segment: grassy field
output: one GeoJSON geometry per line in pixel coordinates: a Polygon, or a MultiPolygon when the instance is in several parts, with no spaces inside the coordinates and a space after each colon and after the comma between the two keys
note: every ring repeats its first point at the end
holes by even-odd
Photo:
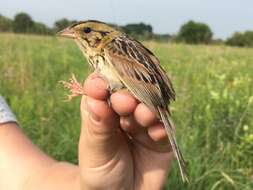
{"type": "MultiPolygon", "coordinates": [[[[177,126],[177,133],[178,139],[189,165],[189,171],[191,183],[187,185],[182,184],[177,167],[175,162],[168,178],[167,189],[176,190],[188,189],[193,190],[217,189],[228,190],[248,190],[253,189],[253,49],[240,49],[221,46],[192,46],[149,42],[145,44],[155,52],[160,59],[162,64],[173,80],[177,95],[177,101],[172,104],[173,118],[177,126]]],[[[79,113],[79,99],[69,103],[63,102],[65,92],[63,88],[58,85],[58,81],[68,79],[71,73],[75,73],[80,80],[84,80],[89,72],[83,57],[75,44],[71,41],[49,37],[27,36],[7,34],[0,34],[0,93],[7,99],[17,116],[26,134],[43,150],[57,159],[77,163],[77,146],[80,122],[79,113]]]]}

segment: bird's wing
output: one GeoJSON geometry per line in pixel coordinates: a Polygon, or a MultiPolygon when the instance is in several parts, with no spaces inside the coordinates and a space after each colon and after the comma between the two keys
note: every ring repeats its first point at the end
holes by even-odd
{"type": "Polygon", "coordinates": [[[170,118],[170,113],[167,105],[170,101],[175,99],[175,92],[171,83],[165,72],[161,67],[157,58],[147,49],[140,43],[134,40],[130,39],[125,36],[114,39],[110,44],[108,44],[104,50],[105,56],[108,62],[112,67],[111,67],[118,76],[122,82],[132,93],[138,99],[145,104],[156,113],[159,118],[163,121],[172,149],[177,159],[179,164],[180,170],[183,180],[187,180],[186,165],[177,143],[175,134],[174,125],[170,118]]]}
{"type": "Polygon", "coordinates": [[[109,44],[105,48],[105,56],[109,63],[112,64],[112,67],[118,74],[121,80],[126,86],[138,99],[146,104],[151,108],[155,106],[163,107],[170,103],[170,101],[175,99],[175,92],[171,83],[165,72],[161,67],[157,58],[153,54],[153,53],[146,48],[140,43],[136,41],[125,36],[120,37],[116,38],[109,44]]]}

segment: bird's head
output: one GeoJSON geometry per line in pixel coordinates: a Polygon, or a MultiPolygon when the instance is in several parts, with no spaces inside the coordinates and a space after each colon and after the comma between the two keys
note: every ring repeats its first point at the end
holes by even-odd
{"type": "Polygon", "coordinates": [[[99,49],[106,45],[106,44],[112,40],[117,36],[121,34],[122,33],[118,31],[112,27],[100,21],[88,20],[89,21],[84,21],[76,23],[66,28],[59,32],[58,33],[59,36],[75,39],[75,40],[84,53],[88,53],[86,52],[91,49],[94,50],[99,49]]]}

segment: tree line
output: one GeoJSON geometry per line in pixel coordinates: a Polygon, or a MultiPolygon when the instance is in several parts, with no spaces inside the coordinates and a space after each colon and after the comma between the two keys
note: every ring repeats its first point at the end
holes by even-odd
{"type": "MultiPolygon", "coordinates": [[[[129,35],[140,40],[145,40],[168,41],[180,42],[191,44],[225,44],[233,46],[246,47],[253,47],[253,31],[239,32],[234,33],[233,35],[224,41],[220,39],[213,39],[213,33],[211,29],[207,24],[193,21],[188,21],[187,23],[183,24],[180,28],[179,32],[175,35],[165,34],[158,34],[154,33],[151,25],[143,23],[135,23],[129,24],[122,26],[110,24],[129,35]]],[[[30,34],[49,35],[53,35],[57,32],[70,25],[78,21],[75,20],[71,20],[64,18],[56,21],[53,27],[49,27],[42,23],[34,21],[31,16],[26,13],[21,12],[15,15],[14,19],[11,19],[0,14],[0,32],[4,32],[25,33],[30,34]]]]}

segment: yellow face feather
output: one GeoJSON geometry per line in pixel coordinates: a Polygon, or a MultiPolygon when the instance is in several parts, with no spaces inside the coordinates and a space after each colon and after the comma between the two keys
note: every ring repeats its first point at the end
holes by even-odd
{"type": "Polygon", "coordinates": [[[83,48],[88,49],[93,49],[94,51],[98,51],[102,48],[113,39],[118,36],[122,34],[121,32],[106,24],[98,21],[92,21],[94,20],[90,21],[87,21],[79,22],[63,30],[58,33],[59,35],[76,39],[83,47],[83,48]]]}

